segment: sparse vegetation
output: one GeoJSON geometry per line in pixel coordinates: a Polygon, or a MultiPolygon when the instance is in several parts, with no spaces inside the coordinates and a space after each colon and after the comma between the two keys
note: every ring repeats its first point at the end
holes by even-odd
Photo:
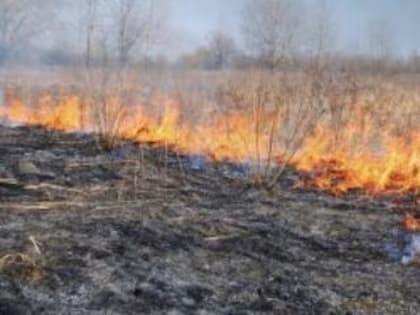
{"type": "Polygon", "coordinates": [[[6,254],[0,257],[0,273],[7,274],[13,277],[21,278],[26,281],[29,281],[33,284],[40,284],[44,276],[46,264],[46,259],[43,255],[36,240],[32,236],[29,239],[33,248],[26,253],[20,252],[16,253],[12,253],[6,254]]]}
{"type": "Polygon", "coordinates": [[[173,0],[0,0],[0,314],[243,314],[419,314],[417,269],[420,255],[419,217],[420,191],[420,51],[410,31],[415,25],[413,1],[386,3],[382,17],[370,1],[298,0],[189,1],[173,0]],[[387,7],[411,9],[385,13],[387,7]]]}
{"type": "MultiPolygon", "coordinates": [[[[26,98],[10,93],[10,107],[16,107],[7,114],[21,117],[23,122],[35,123],[59,130],[77,130],[94,131],[98,136],[98,147],[106,151],[114,150],[122,138],[143,142],[184,153],[201,155],[217,161],[228,160],[249,164],[252,169],[250,173],[253,182],[268,189],[274,186],[286,166],[293,165],[306,171],[321,172],[311,184],[338,194],[349,189],[364,189],[373,192],[387,191],[393,181],[391,190],[409,190],[416,186],[418,179],[415,174],[411,184],[394,182],[395,173],[405,173],[404,178],[415,171],[416,137],[419,119],[417,104],[418,93],[399,78],[384,79],[366,76],[335,73],[316,67],[295,74],[260,71],[230,71],[209,73],[192,71],[178,72],[176,77],[155,81],[135,78],[132,72],[126,72],[127,81],[122,88],[120,79],[101,69],[89,89],[74,89],[69,97],[65,88],[56,98],[21,93],[26,98]],[[358,178],[363,164],[371,167],[370,173],[358,178]],[[405,152],[398,163],[394,160],[398,150],[405,152]],[[385,179],[373,178],[379,167],[385,179]],[[45,114],[40,116],[30,108],[41,108],[45,114]],[[170,90],[164,91],[157,85],[172,85],[170,90]],[[410,163],[405,171],[401,163],[410,163]],[[340,180],[345,181],[345,187],[341,186],[340,180]],[[202,75],[205,80],[198,79],[202,75]]],[[[9,116],[12,120],[20,117],[9,116]]]]}

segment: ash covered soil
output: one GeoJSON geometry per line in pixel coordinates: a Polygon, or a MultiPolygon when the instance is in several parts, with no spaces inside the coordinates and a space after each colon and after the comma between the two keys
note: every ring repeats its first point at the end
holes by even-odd
{"type": "Polygon", "coordinates": [[[404,266],[385,249],[390,242],[399,247],[401,212],[390,207],[387,200],[362,199],[359,195],[336,199],[321,192],[294,190],[291,183],[299,175],[289,169],[272,192],[260,190],[248,185],[244,168],[227,163],[209,164],[205,160],[176,155],[168,151],[127,143],[109,153],[98,150],[93,136],[57,133],[38,128],[19,127],[15,128],[0,127],[0,314],[420,314],[420,269],[416,265],[404,266]]]}

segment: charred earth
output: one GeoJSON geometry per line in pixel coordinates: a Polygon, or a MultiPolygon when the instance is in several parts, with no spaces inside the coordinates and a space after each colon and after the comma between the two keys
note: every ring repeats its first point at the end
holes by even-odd
{"type": "Polygon", "coordinates": [[[108,153],[98,150],[93,135],[63,134],[39,128],[20,127],[16,128],[0,127],[0,314],[416,314],[420,313],[420,270],[415,264],[403,265],[401,259],[404,237],[400,229],[402,213],[387,200],[350,196],[338,199],[321,192],[293,189],[293,181],[299,174],[289,169],[272,191],[259,190],[248,184],[246,167],[224,163],[209,163],[205,158],[176,155],[169,150],[158,149],[126,142],[108,153]]]}

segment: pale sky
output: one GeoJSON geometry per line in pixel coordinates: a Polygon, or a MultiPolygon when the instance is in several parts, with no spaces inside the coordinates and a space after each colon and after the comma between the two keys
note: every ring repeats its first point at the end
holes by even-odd
{"type": "Polygon", "coordinates": [[[245,0],[168,0],[169,4],[169,12],[171,19],[171,26],[176,33],[176,35],[181,37],[184,43],[186,49],[196,45],[202,44],[206,39],[209,33],[220,29],[236,37],[239,37],[239,29],[241,9],[245,0]]]}
{"type": "MultiPolygon", "coordinates": [[[[385,21],[391,28],[396,46],[396,52],[405,55],[416,50],[420,52],[420,0],[327,0],[332,8],[339,38],[339,46],[342,50],[353,51],[363,49],[366,45],[366,33],[371,23],[379,20],[385,21]]],[[[185,47],[197,45],[204,42],[207,34],[214,30],[221,29],[239,38],[239,29],[241,10],[245,0],[167,0],[169,4],[169,10],[171,18],[171,23],[176,31],[177,35],[181,34],[185,47]]]]}

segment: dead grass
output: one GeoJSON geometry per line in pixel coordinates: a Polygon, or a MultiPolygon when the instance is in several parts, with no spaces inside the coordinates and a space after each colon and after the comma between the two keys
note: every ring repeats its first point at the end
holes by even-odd
{"type": "Polygon", "coordinates": [[[252,78],[245,76],[240,79],[232,80],[220,86],[219,91],[219,104],[225,104],[226,116],[231,110],[247,114],[252,125],[248,127],[253,130],[253,143],[249,144],[249,157],[252,167],[250,178],[255,185],[270,189],[272,188],[301,147],[305,140],[313,131],[322,118],[326,111],[327,104],[325,96],[327,85],[320,77],[314,78],[305,77],[300,83],[299,87],[288,81],[288,77],[264,73],[256,73],[252,78]],[[283,154],[278,155],[279,151],[283,154]]]}
{"type": "MultiPolygon", "coordinates": [[[[248,117],[251,122],[249,126],[254,135],[245,145],[249,151],[249,160],[253,168],[250,174],[252,182],[262,187],[271,187],[281,175],[285,167],[299,154],[307,139],[321,128],[328,129],[335,140],[330,144],[330,150],[338,150],[342,145],[354,147],[354,151],[363,150],[365,146],[380,147],[377,143],[380,135],[385,133],[407,138],[414,132],[419,131],[420,121],[420,94],[408,79],[378,78],[352,76],[347,74],[321,72],[295,73],[271,73],[242,71],[220,72],[179,72],[171,76],[153,75],[130,73],[120,83],[110,71],[96,70],[89,75],[85,88],[73,91],[83,99],[84,115],[90,117],[97,135],[97,145],[102,150],[112,150],[119,145],[122,130],[130,119],[130,106],[140,105],[153,117],[162,117],[165,110],[165,99],[172,99],[181,114],[178,122],[191,127],[210,121],[216,114],[229,115],[233,113],[239,113],[248,117]],[[358,129],[352,135],[350,140],[348,129],[358,129]],[[369,141],[364,140],[366,134],[369,141]],[[280,157],[277,152],[283,152],[280,157]]],[[[135,162],[132,173],[138,174],[142,166],[135,162]]],[[[36,103],[36,98],[24,93],[29,102],[36,103]]],[[[227,138],[231,137],[232,128],[226,125],[227,138]]],[[[87,119],[81,116],[81,121],[87,119]]]]}
{"type": "Polygon", "coordinates": [[[33,247],[25,252],[20,252],[10,253],[3,255],[0,259],[0,273],[8,275],[15,278],[19,278],[24,280],[29,281],[34,284],[39,284],[45,276],[47,262],[46,258],[41,251],[40,245],[36,239],[32,236],[28,239],[33,247]]]}

